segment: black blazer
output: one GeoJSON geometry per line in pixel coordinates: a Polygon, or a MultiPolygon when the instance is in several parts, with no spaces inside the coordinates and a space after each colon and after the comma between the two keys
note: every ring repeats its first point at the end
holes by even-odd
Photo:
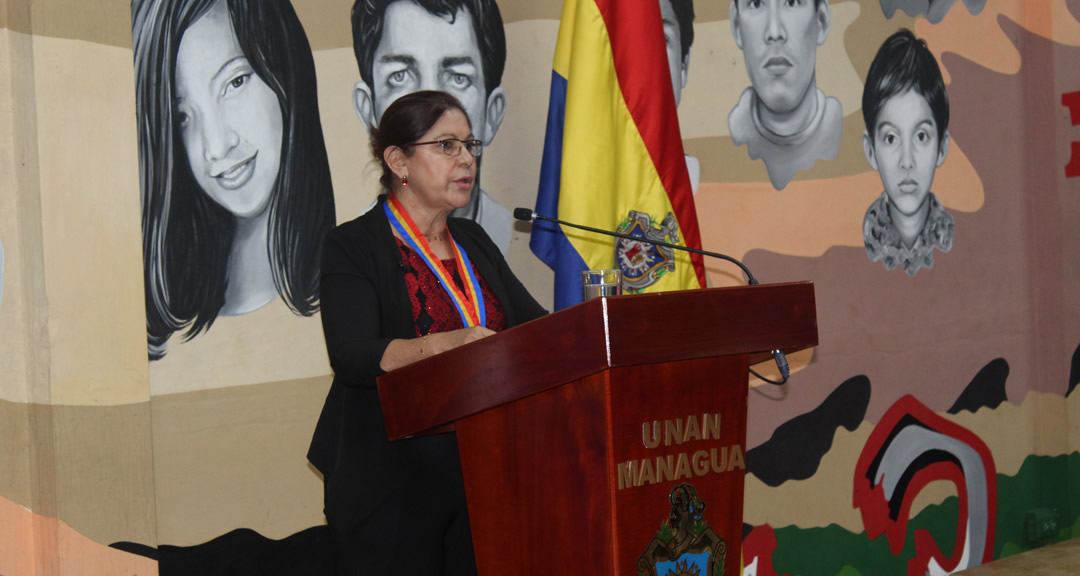
{"type": "MultiPolygon", "coordinates": [[[[375,379],[384,372],[378,366],[390,340],[416,338],[410,300],[405,286],[401,254],[383,210],[384,197],[370,212],[332,230],[325,240],[321,272],[321,318],[334,379],[308,450],[308,459],[325,477],[325,512],[329,522],[345,530],[359,522],[393,491],[409,468],[408,464],[431,449],[431,436],[388,442],[375,379]]],[[[447,223],[453,239],[459,243],[504,309],[508,328],[547,314],[510,270],[501,253],[479,225],[468,219],[450,218],[447,223]]]]}

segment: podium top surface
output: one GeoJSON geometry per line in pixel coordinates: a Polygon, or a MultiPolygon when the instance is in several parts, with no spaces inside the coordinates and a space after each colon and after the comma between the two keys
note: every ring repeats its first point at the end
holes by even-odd
{"type": "Polygon", "coordinates": [[[781,349],[789,353],[818,344],[814,284],[802,282],[631,295],[594,299],[380,376],[377,384],[390,440],[412,435],[571,382],[612,367],[671,362],[717,356],[750,354],[752,363],[765,359],[771,350],[781,349]]]}

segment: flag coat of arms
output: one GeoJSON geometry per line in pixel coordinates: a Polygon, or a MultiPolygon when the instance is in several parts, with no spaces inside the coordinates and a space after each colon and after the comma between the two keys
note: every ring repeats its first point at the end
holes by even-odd
{"type": "MultiPolygon", "coordinates": [[[[536,213],[571,222],[700,249],[700,235],[681,141],[658,1],[565,0],[556,48],[536,213]]],[[[582,301],[581,271],[619,267],[624,273],[624,288],[632,292],[688,289],[706,286],[702,256],[658,247],[649,243],[622,240],[539,221],[534,225],[530,247],[555,273],[555,309],[561,309],[582,301]]]]}

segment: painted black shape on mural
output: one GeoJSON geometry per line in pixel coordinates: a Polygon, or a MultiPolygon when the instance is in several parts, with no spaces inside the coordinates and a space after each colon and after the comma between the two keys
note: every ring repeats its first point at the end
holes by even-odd
{"type": "Polygon", "coordinates": [[[1009,366],[1006,360],[998,357],[990,362],[980,370],[959,396],[953,406],[948,409],[948,414],[956,414],[965,410],[974,413],[983,407],[996,408],[1002,403],[1007,401],[1006,382],[1010,372],[1009,366]]]}
{"type": "Polygon", "coordinates": [[[754,475],[767,485],[775,487],[789,480],[801,480],[809,478],[815,474],[822,458],[831,448],[836,430],[841,426],[853,432],[863,421],[870,400],[871,388],[869,379],[863,374],[848,379],[840,385],[814,410],[791,419],[777,427],[770,439],[746,453],[747,473],[754,475]]]}

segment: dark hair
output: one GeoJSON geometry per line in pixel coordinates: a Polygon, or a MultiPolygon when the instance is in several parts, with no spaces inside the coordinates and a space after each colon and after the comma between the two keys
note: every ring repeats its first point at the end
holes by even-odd
{"type": "Polygon", "coordinates": [[[680,32],[681,44],[681,57],[684,62],[688,55],[694,39],[694,31],[693,24],[695,16],[693,4],[693,0],[670,0],[680,32]]]}
{"type": "Polygon", "coordinates": [[[293,312],[308,317],[319,309],[319,255],[324,234],[335,225],[334,197],[318,108],[315,70],[311,50],[300,22],[288,0],[134,0],[132,15],[138,133],[148,351],[151,359],[164,357],[167,341],[174,332],[186,329],[185,339],[192,338],[211,326],[225,302],[229,254],[236,227],[236,217],[207,196],[192,175],[175,115],[175,89],[173,85],[178,49],[184,32],[217,1],[225,2],[239,45],[255,72],[275,94],[281,107],[283,132],[280,166],[269,204],[268,254],[277,291],[293,312]]]}
{"type": "MultiPolygon", "coordinates": [[[[816,10],[824,0],[814,0],[814,6],[816,10]]],[[[735,5],[737,11],[738,9],[738,0],[733,0],[733,4],[735,5]]]]}
{"type": "Polygon", "coordinates": [[[370,141],[371,149],[374,156],[381,164],[382,170],[380,181],[385,191],[389,192],[396,177],[384,159],[384,151],[393,145],[401,148],[410,156],[414,147],[410,145],[419,140],[448,110],[459,110],[469,121],[467,113],[457,98],[450,94],[439,91],[424,90],[410,93],[395,100],[384,112],[378,127],[371,128],[370,141]]]}
{"type": "Polygon", "coordinates": [[[936,124],[939,144],[943,141],[949,120],[949,104],[946,90],[939,65],[923,40],[917,38],[910,30],[900,29],[886,40],[877,53],[869,69],[862,97],[862,111],[868,134],[873,138],[879,112],[888,99],[912,89],[927,101],[936,124]]]}
{"type": "Polygon", "coordinates": [[[489,96],[494,89],[500,86],[505,65],[506,47],[505,33],[500,12],[495,0],[356,0],[351,13],[354,52],[362,80],[374,90],[373,65],[376,49],[382,37],[385,11],[389,5],[399,1],[411,1],[433,15],[448,18],[452,24],[459,10],[464,10],[471,16],[473,32],[479,42],[478,46],[485,83],[485,96],[489,96]]]}

